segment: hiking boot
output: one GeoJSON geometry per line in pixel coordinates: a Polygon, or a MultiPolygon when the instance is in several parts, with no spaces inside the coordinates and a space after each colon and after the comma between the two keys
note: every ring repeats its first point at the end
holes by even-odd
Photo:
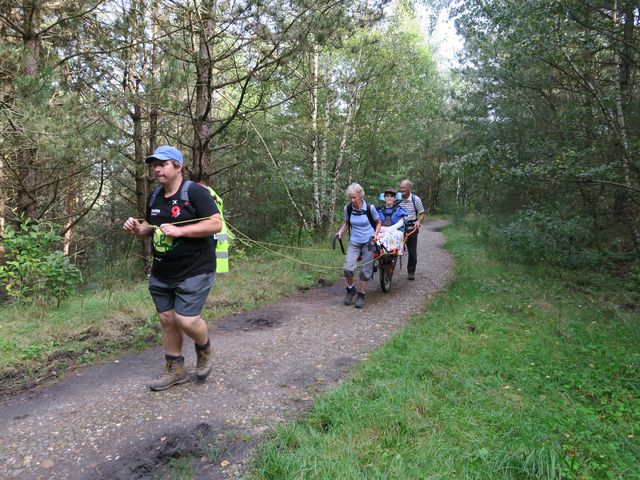
{"type": "Polygon", "coordinates": [[[358,292],[357,295],[356,303],[355,304],[355,308],[363,308],[365,304],[365,293],[363,292],[358,292]]]}
{"type": "Polygon", "coordinates": [[[209,375],[212,369],[213,365],[213,361],[212,348],[210,342],[206,349],[200,350],[196,349],[197,362],[196,363],[196,376],[199,381],[204,381],[209,375]]]}
{"type": "Polygon", "coordinates": [[[184,366],[184,358],[182,357],[171,361],[167,359],[161,375],[152,382],[148,387],[153,391],[160,391],[168,389],[172,386],[188,382],[189,378],[184,366]]]}
{"type": "Polygon", "coordinates": [[[408,277],[407,278],[412,281],[415,280],[415,273],[408,273],[408,277]]]}
{"type": "Polygon", "coordinates": [[[344,299],[344,304],[347,305],[351,305],[356,294],[356,289],[354,284],[353,286],[349,287],[346,288],[346,293],[344,299]]]}

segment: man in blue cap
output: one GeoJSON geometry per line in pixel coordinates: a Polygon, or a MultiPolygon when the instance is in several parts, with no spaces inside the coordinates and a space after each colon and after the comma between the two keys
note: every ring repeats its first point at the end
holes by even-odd
{"type": "Polygon", "coordinates": [[[128,218],[122,227],[125,231],[138,236],[153,236],[153,263],[148,286],[161,323],[165,353],[165,365],[161,375],[149,385],[151,390],[158,391],[189,381],[182,352],[183,334],[193,339],[197,356],[196,377],[203,382],[212,371],[213,359],[207,324],[200,315],[215,278],[216,263],[214,234],[220,232],[222,225],[219,211],[210,193],[202,186],[192,182],[185,183],[183,172],[184,162],[182,154],[175,147],[164,145],[158,147],[145,161],[152,169],[154,175],[160,186],[149,194],[145,220],[140,222],[134,218],[128,218]]]}

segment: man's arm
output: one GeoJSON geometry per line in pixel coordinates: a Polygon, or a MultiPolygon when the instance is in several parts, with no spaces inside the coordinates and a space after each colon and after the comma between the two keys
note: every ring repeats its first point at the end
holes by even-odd
{"type": "Polygon", "coordinates": [[[417,215],[416,228],[420,229],[419,228],[425,216],[426,212],[421,198],[417,196],[413,197],[418,200],[417,210],[421,208],[421,212],[416,211],[417,215]]]}
{"type": "Polygon", "coordinates": [[[221,231],[222,227],[221,215],[217,213],[210,217],[191,224],[168,224],[168,223],[160,225],[161,231],[166,235],[176,238],[184,237],[185,238],[200,238],[212,235],[221,231]]]}
{"type": "Polygon", "coordinates": [[[130,216],[123,225],[123,229],[127,232],[134,235],[139,236],[148,236],[152,234],[153,228],[147,221],[140,222],[136,219],[130,216]]]}

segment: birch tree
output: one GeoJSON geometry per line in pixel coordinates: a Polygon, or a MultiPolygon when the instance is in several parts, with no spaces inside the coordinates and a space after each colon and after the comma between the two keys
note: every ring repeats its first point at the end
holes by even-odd
{"type": "Polygon", "coordinates": [[[591,223],[591,242],[609,243],[605,230],[626,231],[634,250],[639,251],[639,170],[636,152],[638,117],[636,52],[639,48],[637,27],[638,9],[635,3],[621,0],[605,5],[573,1],[569,2],[468,2],[458,13],[458,25],[467,42],[468,56],[463,78],[470,91],[461,110],[467,134],[458,142],[467,148],[457,163],[465,175],[467,185],[482,184],[492,177],[494,207],[511,213],[520,208],[538,208],[563,221],[574,219],[591,223]]]}

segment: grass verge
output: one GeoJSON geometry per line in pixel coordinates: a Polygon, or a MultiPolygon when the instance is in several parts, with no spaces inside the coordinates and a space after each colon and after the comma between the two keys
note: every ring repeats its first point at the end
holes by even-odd
{"type": "Polygon", "coordinates": [[[550,273],[492,260],[462,229],[447,229],[448,247],[456,259],[455,281],[429,308],[358,369],[354,376],[337,390],[320,398],[304,420],[280,427],[260,451],[248,476],[252,479],[563,479],[639,479],[640,473],[640,351],[638,347],[640,328],[636,309],[616,303],[622,286],[614,279],[595,275],[550,273]]]}
{"type": "MultiPolygon", "coordinates": [[[[131,350],[141,350],[161,342],[158,320],[145,281],[129,284],[110,281],[110,288],[66,300],[59,309],[48,305],[11,305],[0,307],[0,398],[26,388],[38,386],[58,378],[80,365],[91,363],[131,350]]],[[[341,272],[341,257],[336,251],[327,250],[326,244],[311,246],[307,249],[283,250],[286,255],[294,258],[295,262],[272,253],[232,259],[230,274],[218,275],[202,316],[209,322],[230,314],[250,310],[316,285],[333,283],[341,272]],[[325,269],[319,269],[313,265],[331,266],[325,269]]]]}

